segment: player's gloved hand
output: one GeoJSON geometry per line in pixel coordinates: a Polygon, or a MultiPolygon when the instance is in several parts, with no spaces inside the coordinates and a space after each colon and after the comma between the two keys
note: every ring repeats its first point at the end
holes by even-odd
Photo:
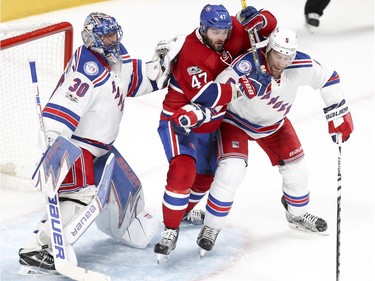
{"type": "Polygon", "coordinates": [[[328,130],[334,142],[338,144],[337,134],[342,134],[342,142],[345,142],[350,136],[353,130],[353,123],[350,112],[344,98],[340,103],[332,105],[323,109],[328,123],[328,130]]]}
{"type": "Polygon", "coordinates": [[[259,13],[257,9],[252,6],[248,6],[240,11],[236,16],[237,20],[241,23],[245,30],[253,29],[257,31],[259,31],[264,25],[264,20],[263,16],[259,13]]]}
{"type": "Polygon", "coordinates": [[[262,96],[266,93],[270,92],[271,90],[271,77],[268,72],[262,73],[252,72],[246,76],[242,76],[239,78],[238,87],[242,95],[249,99],[251,99],[255,97],[256,96],[262,96]]]}
{"type": "Polygon", "coordinates": [[[147,75],[150,80],[156,81],[158,89],[162,89],[166,87],[168,83],[170,76],[172,66],[176,57],[180,51],[185,40],[186,36],[180,35],[168,41],[166,40],[162,40],[158,42],[155,48],[155,52],[153,56],[151,61],[146,63],[146,69],[147,75]]]}
{"type": "Polygon", "coordinates": [[[210,121],[211,117],[211,110],[202,106],[197,104],[192,103],[184,106],[179,109],[173,114],[171,118],[171,122],[174,132],[178,135],[188,135],[193,127],[199,127],[203,123],[210,121]]]}

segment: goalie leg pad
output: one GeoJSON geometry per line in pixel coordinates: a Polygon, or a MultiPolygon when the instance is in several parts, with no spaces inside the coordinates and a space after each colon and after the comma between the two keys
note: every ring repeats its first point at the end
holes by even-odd
{"type": "Polygon", "coordinates": [[[142,249],[146,248],[155,235],[155,234],[160,232],[162,224],[160,220],[154,216],[147,210],[142,210],[144,211],[139,212],[127,229],[122,237],[122,241],[129,246],[142,249]]]}
{"type": "Polygon", "coordinates": [[[65,243],[72,245],[78,240],[99,215],[101,211],[101,206],[97,198],[96,193],[96,187],[92,186],[87,192],[76,192],[76,197],[74,199],[67,197],[62,197],[60,206],[62,215],[63,226],[65,239],[65,243]],[[90,200],[87,204],[86,202],[90,200]]]}

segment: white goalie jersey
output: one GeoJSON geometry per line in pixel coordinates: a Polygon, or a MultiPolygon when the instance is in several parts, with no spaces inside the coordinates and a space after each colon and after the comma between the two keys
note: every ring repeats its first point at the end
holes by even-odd
{"type": "Polygon", "coordinates": [[[122,63],[109,68],[99,55],[82,46],[76,50],[63,75],[55,91],[42,112],[47,135],[54,140],[59,134],[69,139],[75,144],[91,152],[94,156],[99,157],[108,151],[108,147],[114,142],[118,134],[126,97],[135,97],[150,93],[157,90],[156,83],[147,78],[145,63],[137,59],[131,59],[125,47],[121,44],[122,63]]]}

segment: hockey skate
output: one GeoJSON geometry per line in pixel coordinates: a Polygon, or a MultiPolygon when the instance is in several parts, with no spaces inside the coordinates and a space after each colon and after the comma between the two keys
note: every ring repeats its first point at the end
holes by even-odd
{"type": "Polygon", "coordinates": [[[179,232],[179,228],[175,229],[170,229],[166,227],[162,234],[163,236],[160,242],[155,245],[154,247],[154,251],[157,255],[157,262],[159,263],[163,263],[168,262],[171,251],[172,251],[176,248],[176,244],[178,239],[179,232]]]}
{"type": "Polygon", "coordinates": [[[25,249],[21,248],[19,251],[19,262],[21,265],[21,267],[17,274],[24,275],[28,275],[33,274],[31,275],[55,274],[59,274],[55,270],[54,260],[52,256],[47,249],[43,249],[34,251],[29,251],[25,249]]]}
{"type": "Polygon", "coordinates": [[[183,221],[195,225],[203,225],[205,216],[205,212],[201,210],[197,210],[193,209],[192,211],[186,212],[183,218],[183,221]]]}
{"type": "Polygon", "coordinates": [[[287,203],[283,195],[281,201],[286,211],[286,218],[289,223],[289,225],[291,228],[303,231],[308,232],[318,233],[324,235],[328,235],[328,232],[326,231],[328,227],[327,222],[323,219],[311,214],[307,212],[304,214],[300,216],[296,216],[289,212],[287,203]]]}
{"type": "Polygon", "coordinates": [[[201,230],[197,238],[196,242],[201,249],[200,250],[200,256],[202,257],[204,256],[206,251],[210,251],[212,250],[215,243],[217,237],[220,232],[220,230],[216,230],[204,225],[201,230]]]}

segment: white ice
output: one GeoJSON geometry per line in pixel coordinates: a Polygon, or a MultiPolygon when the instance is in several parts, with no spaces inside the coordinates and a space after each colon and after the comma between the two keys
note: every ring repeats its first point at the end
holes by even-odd
{"type": "MultiPolygon", "coordinates": [[[[254,142],[250,146],[250,158],[247,177],[237,193],[235,203],[213,251],[208,253],[201,260],[195,240],[200,228],[184,227],[177,247],[167,265],[157,265],[152,245],[144,250],[136,250],[119,244],[98,232],[94,226],[75,245],[79,262],[87,268],[110,274],[114,280],[196,280],[321,281],[336,280],[336,220],[338,148],[330,139],[322,109],[324,105],[318,93],[304,86],[300,92],[289,116],[293,123],[303,145],[310,173],[311,202],[309,211],[326,219],[329,224],[330,236],[314,235],[295,231],[288,227],[280,200],[281,194],[281,178],[276,168],[271,166],[267,157],[254,142]]],[[[342,145],[341,258],[341,281],[375,281],[374,266],[374,205],[374,72],[374,4],[372,0],[351,1],[347,0],[331,1],[322,18],[320,27],[314,35],[304,29],[303,0],[280,1],[256,0],[247,2],[255,7],[270,9],[277,17],[280,25],[295,29],[298,33],[300,50],[309,54],[322,63],[332,65],[339,74],[349,102],[355,128],[350,140],[342,145]]],[[[81,45],[80,32],[84,18],[92,11],[101,11],[113,15],[122,25],[124,33],[123,42],[132,56],[148,60],[152,57],[154,45],[161,39],[169,39],[178,34],[189,34],[199,23],[199,14],[204,4],[224,4],[232,15],[241,9],[240,1],[132,0],[112,0],[44,14],[22,20],[69,21],[75,27],[74,47],[81,45]]],[[[161,217],[161,204],[167,168],[167,162],[156,130],[164,91],[136,99],[127,99],[121,132],[115,144],[138,175],[143,184],[147,206],[161,217]]],[[[17,276],[18,264],[18,250],[22,242],[33,229],[44,211],[43,196],[36,191],[22,192],[12,191],[2,185],[0,237],[1,253],[1,280],[26,280],[34,278],[17,276]]]]}

